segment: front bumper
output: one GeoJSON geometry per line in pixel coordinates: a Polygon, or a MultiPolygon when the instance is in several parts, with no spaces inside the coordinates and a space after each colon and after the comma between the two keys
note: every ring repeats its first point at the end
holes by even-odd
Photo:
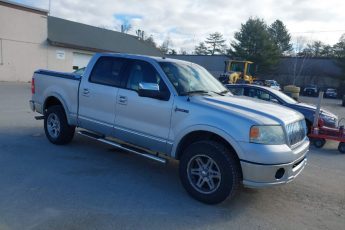
{"type": "MultiPolygon", "coordinates": [[[[307,163],[307,153],[309,150],[309,144],[304,143],[299,147],[301,148],[297,148],[299,153],[297,155],[300,157],[290,163],[274,164],[269,164],[259,163],[241,160],[241,164],[243,177],[243,186],[251,188],[259,188],[272,186],[284,184],[288,183],[294,180],[303,170],[307,163]]],[[[291,150],[290,154],[296,154],[294,150],[291,150]]]]}

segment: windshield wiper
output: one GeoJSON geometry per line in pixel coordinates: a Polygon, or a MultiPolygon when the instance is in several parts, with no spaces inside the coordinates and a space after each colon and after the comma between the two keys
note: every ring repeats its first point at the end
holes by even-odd
{"type": "Polygon", "coordinates": [[[207,94],[210,92],[203,90],[193,90],[195,91],[181,92],[180,95],[185,96],[187,96],[193,94],[207,94]]]}
{"type": "Polygon", "coordinates": [[[225,94],[229,92],[229,90],[225,90],[220,92],[212,91],[210,92],[217,94],[221,96],[225,96],[225,94]]]}

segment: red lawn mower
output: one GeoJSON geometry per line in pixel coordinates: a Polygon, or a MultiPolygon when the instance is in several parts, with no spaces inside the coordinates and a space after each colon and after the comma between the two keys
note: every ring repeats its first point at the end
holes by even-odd
{"type": "MultiPolygon", "coordinates": [[[[323,120],[319,118],[320,109],[323,96],[323,92],[320,92],[317,109],[316,112],[314,119],[314,123],[308,136],[315,147],[319,148],[323,147],[327,140],[331,140],[339,142],[338,148],[339,152],[345,154],[345,138],[344,125],[340,126],[338,127],[340,128],[332,128],[324,126],[324,124],[323,120]]],[[[345,119],[343,117],[340,121],[345,119]]]]}

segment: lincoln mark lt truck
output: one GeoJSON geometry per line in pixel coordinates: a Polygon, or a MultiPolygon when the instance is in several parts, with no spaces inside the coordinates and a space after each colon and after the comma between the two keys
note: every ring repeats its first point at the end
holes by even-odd
{"type": "Polygon", "coordinates": [[[51,143],[59,145],[67,144],[72,140],[77,127],[78,134],[163,163],[169,158],[179,159],[179,172],[181,183],[190,195],[201,202],[215,204],[234,196],[241,186],[258,188],[285,184],[295,179],[306,166],[309,143],[304,117],[300,113],[278,105],[234,96],[205,69],[193,63],[173,59],[123,54],[95,54],[91,60],[82,76],[72,74],[41,70],[35,72],[32,81],[32,99],[30,103],[31,109],[41,114],[35,119],[44,119],[44,128],[46,136],[51,143]]]}

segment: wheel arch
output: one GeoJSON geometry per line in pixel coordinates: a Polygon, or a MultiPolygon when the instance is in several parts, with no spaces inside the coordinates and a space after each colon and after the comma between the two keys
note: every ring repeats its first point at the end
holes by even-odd
{"type": "Polygon", "coordinates": [[[217,141],[223,144],[229,148],[236,156],[239,159],[241,159],[242,153],[239,146],[238,145],[234,139],[228,134],[225,131],[217,129],[213,127],[208,127],[206,130],[205,127],[201,128],[193,127],[195,128],[189,128],[187,132],[186,130],[182,136],[181,134],[179,139],[178,137],[176,144],[173,147],[172,153],[171,156],[178,160],[182,157],[183,151],[184,151],[188,145],[194,142],[202,140],[212,140],[217,141]]]}
{"type": "Polygon", "coordinates": [[[66,105],[62,99],[62,98],[57,95],[49,95],[51,96],[47,96],[43,104],[43,112],[44,116],[47,110],[50,106],[60,105],[62,106],[67,119],[68,123],[71,124],[70,115],[69,117],[68,109],[66,105]]]}

